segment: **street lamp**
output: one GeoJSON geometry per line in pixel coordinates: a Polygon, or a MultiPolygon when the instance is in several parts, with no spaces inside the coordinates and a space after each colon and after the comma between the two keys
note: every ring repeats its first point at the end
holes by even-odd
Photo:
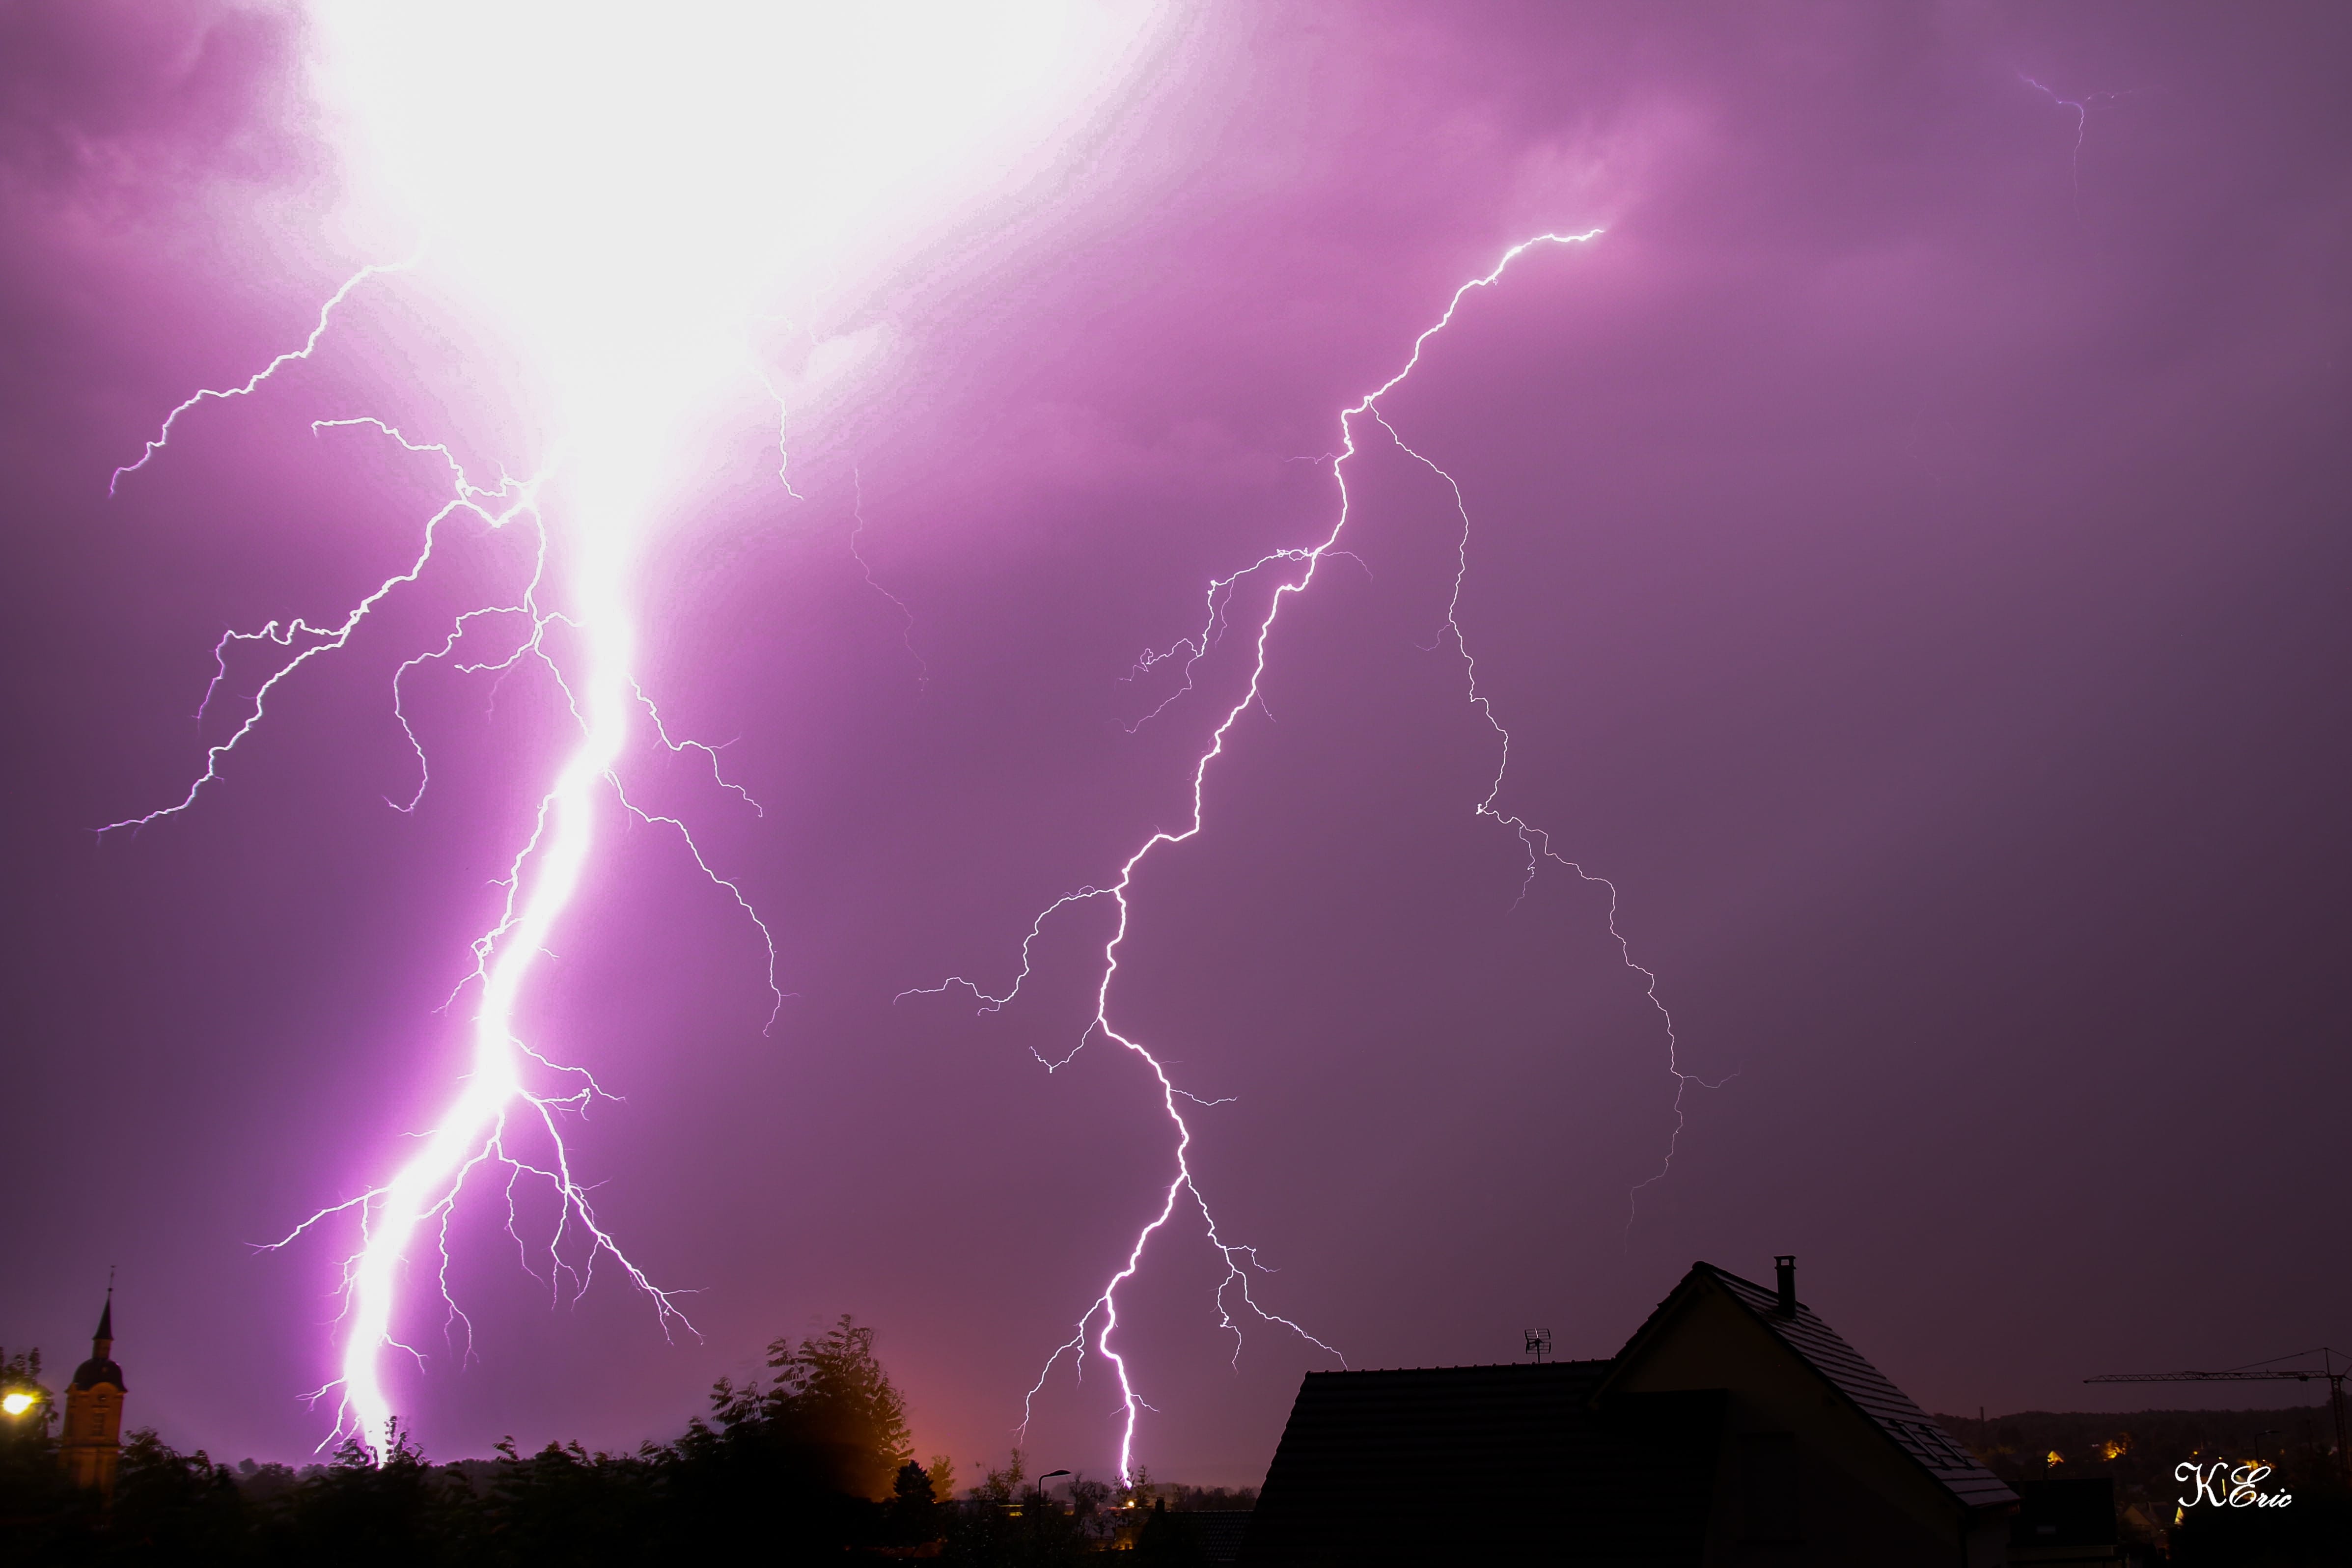
{"type": "Polygon", "coordinates": [[[1036,1494],[1038,1505],[1042,1511],[1048,1503],[1045,1483],[1055,1477],[1068,1476],[1073,1473],[1067,1469],[1058,1469],[1045,1473],[1037,1478],[1036,1494]]]}
{"type": "Polygon", "coordinates": [[[12,1391],[0,1398],[0,1409],[11,1417],[23,1416],[38,1402],[37,1396],[29,1392],[21,1389],[12,1391]]]}

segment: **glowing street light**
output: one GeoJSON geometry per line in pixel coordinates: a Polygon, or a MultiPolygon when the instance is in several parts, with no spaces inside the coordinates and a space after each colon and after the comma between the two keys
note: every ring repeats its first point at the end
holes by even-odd
{"type": "Polygon", "coordinates": [[[0,1396],[0,1411],[4,1411],[9,1416],[20,1416],[35,1406],[39,1402],[36,1395],[20,1389],[10,1392],[4,1396],[0,1396]]]}

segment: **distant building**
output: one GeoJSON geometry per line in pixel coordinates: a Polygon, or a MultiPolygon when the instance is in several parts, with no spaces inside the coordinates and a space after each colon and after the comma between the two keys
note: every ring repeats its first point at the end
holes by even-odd
{"type": "Polygon", "coordinates": [[[111,1495],[119,1459],[121,1425],[125,1385],[121,1368],[110,1357],[112,1335],[110,1289],[93,1340],[92,1355],[77,1369],[66,1392],[66,1413],[60,1448],[66,1473],[73,1484],[111,1495]]]}
{"type": "Polygon", "coordinates": [[[1294,1406],[1242,1550],[1244,1568],[1335,1568],[1340,1564],[1719,1564],[1989,1565],[2007,1562],[2015,1495],[1795,1297],[1793,1258],[1781,1258],[1777,1291],[1699,1262],[1609,1361],[1307,1375],[1294,1406]]]}

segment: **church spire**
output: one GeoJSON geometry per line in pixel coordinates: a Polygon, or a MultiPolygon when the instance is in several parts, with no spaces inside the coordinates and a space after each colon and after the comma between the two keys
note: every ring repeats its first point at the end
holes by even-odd
{"type": "Polygon", "coordinates": [[[66,1417],[59,1451],[68,1479],[77,1486],[93,1489],[110,1498],[117,1468],[125,1381],[121,1367],[111,1359],[111,1279],[93,1342],[93,1354],[77,1369],[66,1393],[66,1417]]]}

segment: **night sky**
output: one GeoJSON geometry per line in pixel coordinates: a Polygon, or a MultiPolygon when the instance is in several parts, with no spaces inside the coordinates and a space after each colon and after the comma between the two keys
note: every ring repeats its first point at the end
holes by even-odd
{"type": "MultiPolygon", "coordinates": [[[[607,1266],[575,1304],[524,1268],[495,1181],[470,1194],[450,1234],[475,1359],[453,1354],[417,1270],[400,1404],[435,1458],[485,1453],[501,1435],[612,1446],[669,1434],[769,1341],[850,1312],[908,1392],[918,1450],[953,1454],[965,1479],[1013,1442],[1024,1394],[1156,1207],[1171,1167],[1171,1127],[1138,1060],[1084,1028],[1108,914],[1098,903],[1045,925],[1017,1003],[982,1017],[967,997],[897,998],[958,975],[1009,984],[1030,921],[1184,822],[1192,764],[1249,674],[1238,631],[1195,670],[1136,664],[1198,626],[1210,580],[1329,531],[1339,412],[1402,365],[1456,287],[1543,230],[1608,232],[1528,255],[1473,298],[1382,409],[1403,438],[1457,478],[1473,519],[1459,622],[1511,737],[1501,803],[1615,889],[1632,956],[1657,974],[1686,1071],[1611,935],[1608,887],[1548,865],[1477,814],[1501,753],[1444,630],[1461,539],[1452,495],[1427,469],[1376,438],[1349,465],[1355,511],[1311,591],[1286,603],[1265,676],[1207,780],[1207,831],[1153,857],[1137,882],[1111,1009],[1209,1108],[1188,1111],[1210,1202],[1273,1271],[1253,1288],[1360,1367],[1516,1360],[1532,1326],[1570,1356],[1611,1354],[1694,1258],[1768,1278],[1790,1251],[1808,1301],[1930,1410],[2130,1407],[2147,1391],[2084,1389],[2087,1374],[2221,1364],[2351,1340],[2341,1131],[2348,1090],[2352,25],[2340,6],[1367,5],[1188,8],[1018,192],[897,236],[765,353],[809,391],[777,482],[774,412],[754,386],[709,411],[636,586],[641,669],[676,731],[713,742],[765,815],[716,790],[690,758],[642,757],[645,799],[689,820],[759,909],[793,994],[771,1031],[759,936],[669,834],[616,823],[535,972],[524,1021],[534,1045],[592,1069],[614,1097],[570,1125],[580,1176],[625,1245],[701,1331],[667,1343],[652,1312],[607,1266]]],[[[226,722],[192,716],[222,631],[334,617],[412,556],[443,481],[432,462],[311,419],[377,413],[495,466],[519,369],[495,324],[425,279],[357,295],[313,359],[236,402],[190,413],[151,467],[106,490],[173,404],[299,344],[338,283],[383,256],[328,219],[349,192],[297,15],[267,6],[0,5],[0,506],[5,506],[6,1137],[0,1340],[68,1366],[115,1264],[128,1419],[217,1456],[298,1459],[325,1435],[346,1228],[257,1245],[379,1181],[462,1065],[464,1006],[443,1011],[565,743],[562,699],[542,674],[411,677],[408,707],[434,780],[413,815],[415,763],[390,707],[390,677],[528,569],[519,535],[467,531],[334,659],[307,664],[194,811],[100,840],[95,829],[178,799],[226,722]]],[[[1198,1216],[1179,1212],[1121,1297],[1121,1343],[1146,1400],[1137,1456],[1163,1479],[1255,1483],[1303,1372],[1338,1364],[1276,1327],[1251,1328],[1236,1361],[1198,1216]]],[[[1116,1395],[1055,1375],[1028,1435],[1036,1467],[1109,1470],[1116,1395]]],[[[542,1236],[552,1207],[523,1188],[517,1228],[542,1236]]],[[[1268,576],[1233,602],[1241,631],[1263,612],[1268,576]]]]}

